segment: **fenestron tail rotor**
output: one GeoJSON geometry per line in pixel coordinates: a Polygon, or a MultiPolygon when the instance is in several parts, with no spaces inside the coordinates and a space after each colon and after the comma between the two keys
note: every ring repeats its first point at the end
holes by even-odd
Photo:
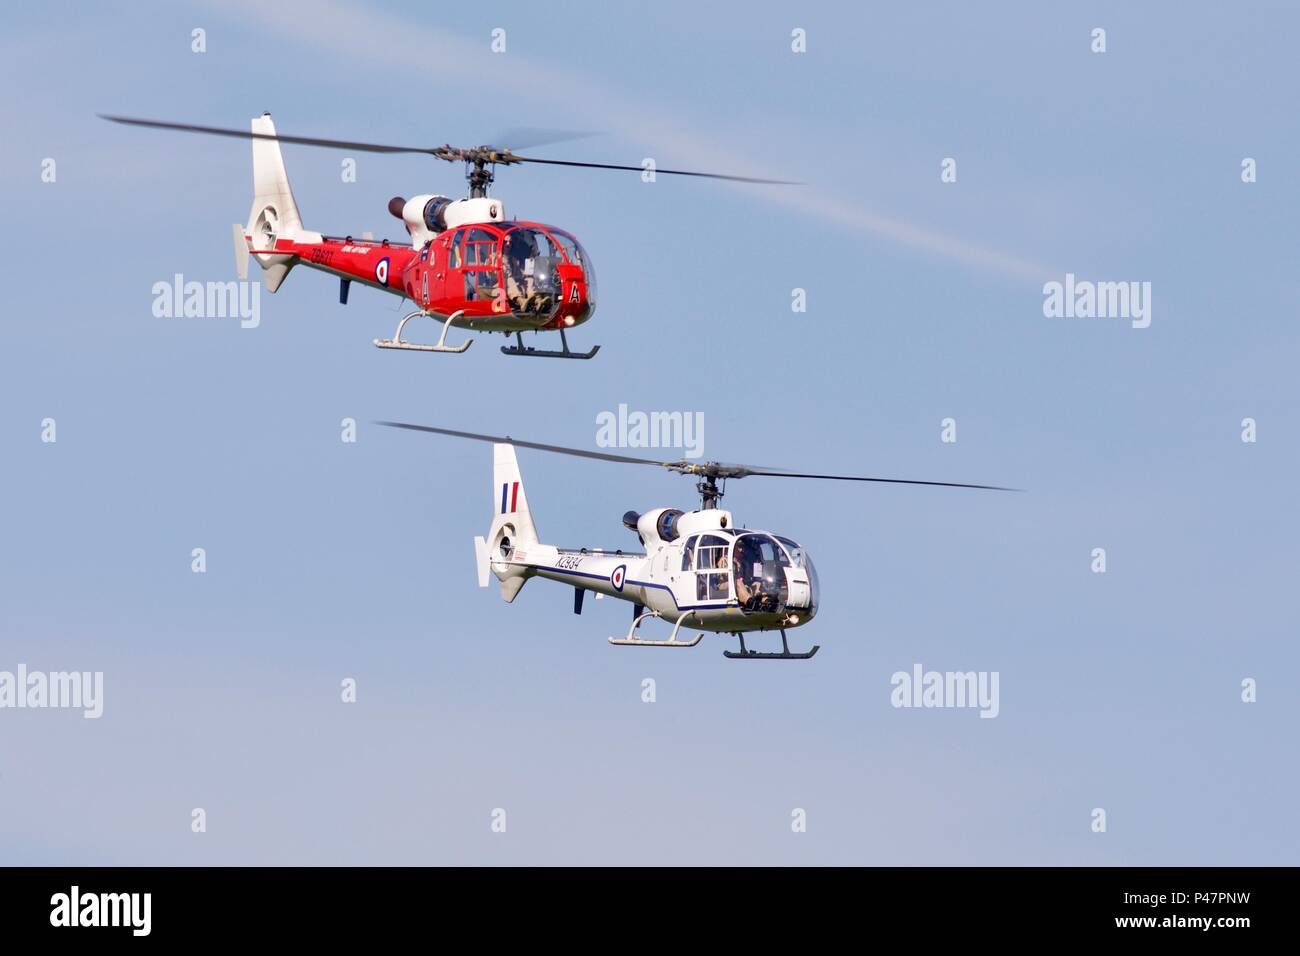
{"type": "Polygon", "coordinates": [[[1018,491],[1022,489],[983,484],[963,483],[910,479],[806,473],[711,461],[695,462],[684,459],[668,461],[600,452],[516,439],[509,436],[497,436],[394,421],[377,421],[381,426],[493,443],[506,443],[521,447],[584,458],[631,464],[657,466],[677,473],[696,477],[704,508],[713,508],[724,493],[718,481],[755,476],[912,485],[998,491],[1018,491]]]}
{"type": "MultiPolygon", "coordinates": [[[[258,133],[243,129],[99,114],[103,119],[124,125],[246,139],[267,139],[291,144],[390,154],[425,154],[449,162],[464,161],[472,197],[486,196],[487,187],[493,182],[495,165],[514,165],[528,163],[543,165],[644,172],[644,166],[574,161],[522,156],[503,146],[454,147],[450,145],[419,147],[295,135],[258,133]]],[[[690,170],[655,168],[655,174],[702,178],[756,184],[799,185],[789,181],[690,170]]],[[[563,130],[540,130],[531,128],[517,131],[533,147],[578,138],[590,134],[563,130]]]]}

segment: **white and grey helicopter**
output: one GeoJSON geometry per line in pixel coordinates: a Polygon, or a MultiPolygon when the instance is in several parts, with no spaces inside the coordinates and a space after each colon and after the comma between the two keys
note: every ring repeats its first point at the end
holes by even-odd
{"type": "Polygon", "coordinates": [[[731,512],[717,508],[727,479],[761,476],[918,485],[1008,491],[1016,489],[977,484],[804,473],[716,462],[664,461],[592,451],[415,424],[381,421],[377,425],[493,443],[493,519],[486,537],[474,538],[479,587],[486,587],[494,574],[504,600],[510,604],[531,577],[547,578],[574,587],[574,614],[581,614],[586,591],[633,603],[632,623],[623,638],[609,637],[609,644],[621,646],[683,648],[696,646],[707,631],[738,637],[740,650],[723,652],[728,659],[807,660],[819,652],[819,644],[804,652],[790,652],[785,631],[811,622],[820,605],[817,573],[808,552],[791,537],[736,526],[731,512]],[[663,506],[642,514],[630,511],[623,516],[623,525],[637,534],[645,552],[583,548],[562,548],[540,542],[515,454],[515,446],[597,460],[655,466],[696,478],[702,507],[689,512],[663,506]],[[779,652],[759,652],[746,647],[746,633],[779,630],[783,649],[779,652]],[[658,617],[673,624],[667,640],[645,640],[637,635],[642,621],[658,617]],[[683,627],[700,632],[691,640],[678,640],[683,627]]]}

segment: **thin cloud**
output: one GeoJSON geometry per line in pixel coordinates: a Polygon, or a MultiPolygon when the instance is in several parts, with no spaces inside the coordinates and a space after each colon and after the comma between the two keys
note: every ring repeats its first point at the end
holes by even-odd
{"type": "MultiPolygon", "coordinates": [[[[642,99],[630,99],[589,76],[511,53],[509,70],[482,70],[485,43],[426,28],[412,21],[330,0],[304,5],[246,0],[235,7],[262,29],[274,33],[277,43],[304,43],[345,60],[362,58],[391,71],[395,64],[408,66],[415,81],[427,64],[442,72],[472,71],[474,82],[523,99],[552,101],[567,99],[583,103],[586,118],[630,140],[648,142],[666,155],[689,156],[697,168],[765,178],[781,178],[784,172],[757,167],[741,149],[718,150],[713,137],[691,129],[678,118],[653,112],[642,99]]],[[[917,226],[805,188],[756,188],[729,184],[730,188],[745,188],[756,200],[864,235],[1018,279],[1040,280],[1057,271],[986,245],[917,226]]],[[[224,2],[214,9],[227,13],[232,5],[224,2]]]]}

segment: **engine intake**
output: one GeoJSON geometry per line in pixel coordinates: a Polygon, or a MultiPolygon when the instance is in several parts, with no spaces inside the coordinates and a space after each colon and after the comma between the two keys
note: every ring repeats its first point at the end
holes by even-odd
{"type": "Polygon", "coordinates": [[[423,218],[425,226],[433,232],[443,232],[447,227],[445,213],[452,200],[445,197],[437,196],[427,202],[423,210],[423,218]]]}

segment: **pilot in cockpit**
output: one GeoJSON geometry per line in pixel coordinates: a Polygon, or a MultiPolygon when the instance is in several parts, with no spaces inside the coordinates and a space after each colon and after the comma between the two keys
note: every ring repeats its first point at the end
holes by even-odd
{"type": "Polygon", "coordinates": [[[534,274],[534,260],[539,255],[536,243],[531,233],[525,230],[517,230],[509,234],[507,241],[507,261],[506,265],[507,297],[513,311],[523,313],[536,308],[540,303],[535,300],[537,295],[534,274]]]}
{"type": "MultiPolygon", "coordinates": [[[[746,582],[743,570],[743,562],[741,554],[741,550],[738,546],[735,551],[732,570],[736,591],[736,597],[742,606],[747,606],[749,602],[761,594],[760,590],[746,582]]],[[[725,565],[725,556],[723,560],[725,565]]]]}

